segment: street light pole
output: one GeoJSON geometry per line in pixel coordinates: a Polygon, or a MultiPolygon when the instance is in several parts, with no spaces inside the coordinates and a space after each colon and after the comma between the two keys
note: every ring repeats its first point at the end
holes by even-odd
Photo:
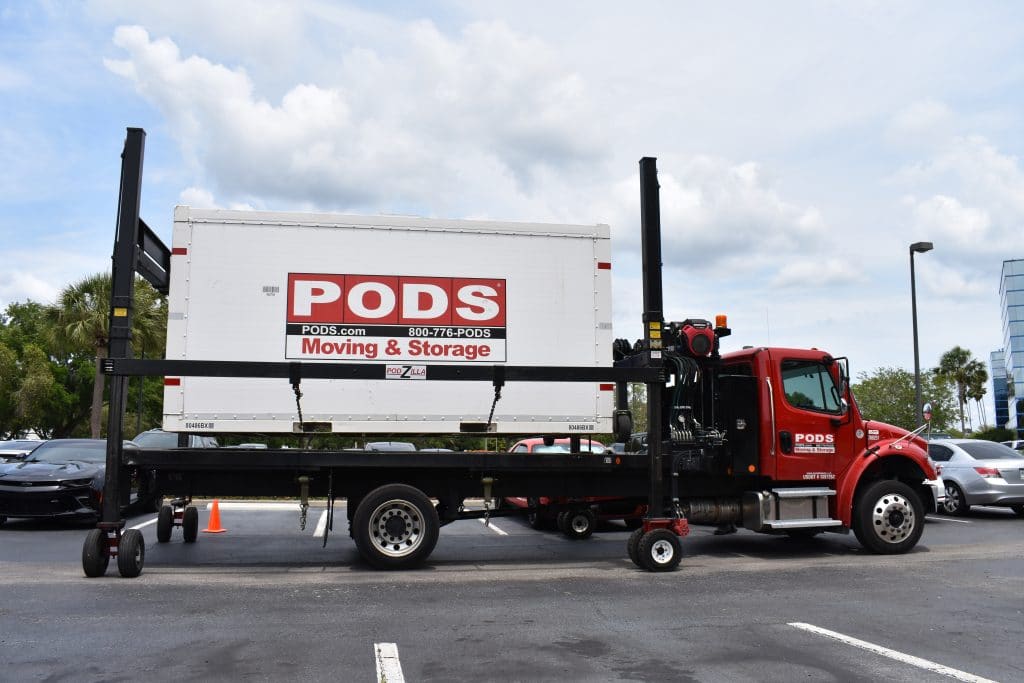
{"type": "Polygon", "coordinates": [[[911,285],[914,364],[915,408],[915,427],[920,425],[923,419],[922,412],[919,355],[918,336],[914,257],[914,253],[924,253],[933,249],[933,242],[916,242],[909,246],[911,285]]]}

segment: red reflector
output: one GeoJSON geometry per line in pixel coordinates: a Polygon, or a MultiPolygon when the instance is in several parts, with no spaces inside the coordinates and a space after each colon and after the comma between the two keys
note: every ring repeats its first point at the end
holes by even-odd
{"type": "Polygon", "coordinates": [[[616,385],[612,384],[600,384],[599,386],[599,390],[604,391],[613,391],[616,385]]]}
{"type": "Polygon", "coordinates": [[[999,470],[995,468],[987,467],[975,467],[974,470],[981,476],[987,478],[1001,478],[1002,476],[999,470]]]}
{"type": "Polygon", "coordinates": [[[611,263],[609,262],[598,262],[597,264],[597,268],[603,270],[610,270],[611,268],[611,263]]]}
{"type": "Polygon", "coordinates": [[[173,255],[187,255],[187,248],[181,247],[172,248],[171,253],[173,255]]]}
{"type": "Polygon", "coordinates": [[[169,377],[164,379],[164,386],[180,386],[181,382],[181,378],[169,377]]]}

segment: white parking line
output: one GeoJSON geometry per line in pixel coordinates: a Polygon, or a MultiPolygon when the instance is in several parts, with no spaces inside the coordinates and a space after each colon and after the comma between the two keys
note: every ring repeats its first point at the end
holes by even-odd
{"type": "Polygon", "coordinates": [[[973,683],[995,683],[997,682],[927,660],[900,652],[809,624],[798,622],[794,622],[787,625],[812,633],[837,640],[846,644],[873,652],[880,655],[932,672],[947,676],[962,681],[973,683]]]}
{"type": "Polygon", "coordinates": [[[328,511],[324,510],[321,515],[319,519],[315,530],[313,535],[318,538],[322,538],[325,534],[328,520],[328,511]]]}
{"type": "Polygon", "coordinates": [[[158,517],[154,517],[154,518],[147,521],[131,527],[129,528],[138,530],[148,526],[154,524],[158,521],[158,517]]]}
{"type": "Polygon", "coordinates": [[[398,654],[397,645],[394,643],[374,643],[377,679],[378,683],[404,683],[404,678],[398,654]]]}
{"type": "Polygon", "coordinates": [[[480,518],[479,521],[493,531],[498,534],[502,536],[507,536],[508,534],[507,532],[494,525],[493,522],[488,524],[486,519],[480,518]]]}
{"type": "Polygon", "coordinates": [[[946,517],[930,516],[926,516],[926,520],[932,521],[949,522],[968,524],[971,524],[972,522],[968,520],[963,520],[953,519],[946,517]]]}

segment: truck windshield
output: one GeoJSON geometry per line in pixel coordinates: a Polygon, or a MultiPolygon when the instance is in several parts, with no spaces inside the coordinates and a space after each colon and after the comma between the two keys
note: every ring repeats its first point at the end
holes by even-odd
{"type": "Polygon", "coordinates": [[[834,413],[840,412],[839,392],[827,367],[822,362],[803,360],[784,360],[781,365],[784,392],[787,400],[792,406],[799,408],[834,413]]]}

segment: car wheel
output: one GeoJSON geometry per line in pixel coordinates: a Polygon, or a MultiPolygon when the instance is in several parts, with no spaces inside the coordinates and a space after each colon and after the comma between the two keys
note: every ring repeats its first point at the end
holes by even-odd
{"type": "Polygon", "coordinates": [[[440,525],[437,512],[430,500],[423,492],[411,486],[403,484],[389,484],[370,492],[362,501],[354,517],[355,539],[356,545],[363,559],[378,569],[406,569],[422,564],[431,553],[438,539],[440,525]]]}
{"type": "Polygon", "coordinates": [[[908,551],[916,545],[923,531],[924,514],[922,505],[916,493],[904,483],[894,480],[880,480],[868,486],[857,499],[854,508],[854,530],[858,539],[867,550],[877,554],[900,554],[908,551]]]}
{"type": "Polygon", "coordinates": [[[596,523],[596,517],[593,511],[589,509],[578,509],[563,513],[564,519],[560,516],[560,527],[563,533],[569,538],[573,540],[582,540],[590,537],[593,533],[596,523]]]}
{"type": "Polygon", "coordinates": [[[1024,517],[1024,505],[1014,505],[1010,507],[1016,515],[1020,517],[1024,517]]]}
{"type": "Polygon", "coordinates": [[[173,508],[167,504],[160,507],[157,522],[157,541],[160,543],[166,543],[170,541],[173,528],[173,508]]]}
{"type": "Polygon", "coordinates": [[[82,564],[85,575],[90,578],[96,578],[104,575],[109,565],[108,540],[106,532],[99,529],[92,529],[87,535],[83,546],[82,557],[82,564]]]}
{"type": "Polygon", "coordinates": [[[136,529],[128,529],[122,535],[119,543],[117,559],[118,569],[121,576],[125,578],[135,578],[141,574],[145,556],[145,545],[142,533],[136,529]]]}
{"type": "Polygon", "coordinates": [[[198,534],[199,519],[198,510],[195,506],[189,506],[185,508],[182,521],[183,539],[185,543],[193,543],[197,540],[198,534]]]}
{"type": "Polygon", "coordinates": [[[943,510],[946,514],[958,516],[966,515],[969,509],[964,492],[955,482],[949,481],[944,482],[945,487],[946,499],[943,505],[943,510]]]}
{"type": "Polygon", "coordinates": [[[642,526],[632,532],[627,542],[627,553],[631,561],[638,567],[643,568],[640,561],[639,554],[639,546],[640,540],[644,533],[642,526]]]}
{"type": "Polygon", "coordinates": [[[671,571],[677,567],[681,560],[681,545],[677,535],[668,529],[661,528],[649,531],[640,538],[638,550],[640,565],[645,569],[652,572],[666,572],[671,571]]]}

